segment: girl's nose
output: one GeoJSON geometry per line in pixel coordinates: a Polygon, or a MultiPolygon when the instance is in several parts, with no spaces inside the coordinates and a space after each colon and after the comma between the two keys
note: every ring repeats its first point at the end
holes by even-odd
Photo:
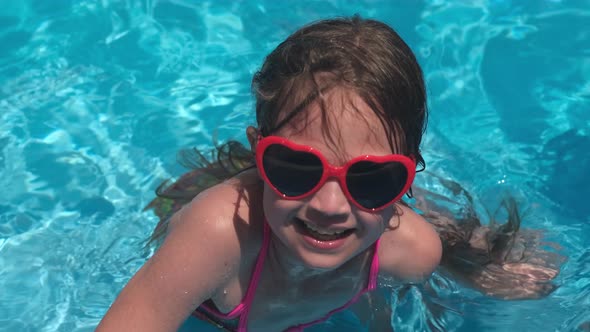
{"type": "Polygon", "coordinates": [[[350,203],[337,180],[332,179],[327,181],[323,185],[318,191],[313,194],[308,204],[310,209],[312,209],[319,213],[329,216],[343,216],[347,214],[351,211],[350,203]]]}

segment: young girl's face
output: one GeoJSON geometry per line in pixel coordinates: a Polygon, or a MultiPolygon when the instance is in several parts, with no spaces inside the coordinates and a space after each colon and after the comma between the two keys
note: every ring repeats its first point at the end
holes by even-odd
{"type": "MultiPolygon", "coordinates": [[[[263,199],[263,207],[266,218],[274,234],[283,244],[288,255],[308,267],[316,269],[335,269],[372,245],[379,238],[394,215],[394,208],[393,204],[377,212],[362,210],[348,200],[337,179],[328,179],[318,191],[300,200],[285,200],[265,183],[263,199]]],[[[356,93],[343,89],[332,89],[326,94],[327,123],[323,125],[320,106],[317,102],[310,105],[307,110],[307,119],[303,116],[292,121],[302,121],[285,126],[272,135],[284,137],[297,144],[310,146],[319,151],[331,165],[341,166],[354,157],[365,155],[382,156],[392,154],[385,131],[377,117],[367,104],[356,93]],[[331,140],[323,132],[326,126],[330,128],[331,140]]]]}

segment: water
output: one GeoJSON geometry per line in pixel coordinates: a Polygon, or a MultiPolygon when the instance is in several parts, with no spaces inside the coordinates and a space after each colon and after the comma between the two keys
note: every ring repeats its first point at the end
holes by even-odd
{"type": "MultiPolygon", "coordinates": [[[[263,58],[274,46],[302,24],[320,18],[357,13],[382,20],[394,26],[415,51],[426,75],[431,113],[424,149],[428,169],[463,183],[477,198],[479,206],[495,206],[504,192],[514,194],[529,212],[523,227],[544,229],[548,240],[558,242],[569,259],[557,280],[561,288],[545,299],[533,301],[501,301],[485,297],[446,279],[447,294],[442,297],[438,328],[453,331],[575,331],[590,319],[590,205],[586,203],[590,193],[590,83],[590,1],[517,1],[501,0],[456,2],[432,1],[324,1],[278,2],[269,0],[253,2],[215,1],[2,1],[0,15],[0,185],[3,189],[0,200],[0,331],[92,331],[122,287],[150,254],[140,247],[156,223],[155,216],[141,211],[160,181],[183,173],[174,156],[183,147],[210,148],[213,140],[239,139],[245,143],[244,126],[254,123],[249,80],[263,58]]],[[[424,294],[416,287],[400,302],[395,322],[396,331],[410,331],[424,325],[429,314],[422,303],[424,294]]],[[[342,330],[342,317],[331,322],[327,330],[342,330]]]]}

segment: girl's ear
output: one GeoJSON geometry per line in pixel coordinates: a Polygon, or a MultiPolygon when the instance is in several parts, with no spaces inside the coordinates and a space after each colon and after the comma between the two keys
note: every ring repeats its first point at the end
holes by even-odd
{"type": "Polygon", "coordinates": [[[251,151],[254,152],[257,144],[259,134],[257,129],[251,126],[248,126],[246,132],[248,140],[250,144],[251,151]]]}

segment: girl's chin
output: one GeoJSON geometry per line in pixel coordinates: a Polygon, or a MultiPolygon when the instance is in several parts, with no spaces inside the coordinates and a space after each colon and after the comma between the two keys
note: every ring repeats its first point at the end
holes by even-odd
{"type": "Polygon", "coordinates": [[[280,230],[276,233],[283,243],[287,250],[297,263],[314,270],[335,270],[353,258],[361,251],[357,229],[353,229],[338,236],[323,236],[314,234],[303,226],[295,223],[293,228],[287,227],[280,230]]]}
{"type": "Polygon", "coordinates": [[[316,270],[335,270],[353,258],[356,251],[351,248],[352,243],[346,243],[352,241],[346,241],[343,243],[317,243],[317,239],[303,239],[299,238],[298,249],[296,254],[305,267],[316,270]]]}
{"type": "Polygon", "coordinates": [[[337,269],[341,266],[348,261],[348,259],[335,256],[328,257],[325,255],[311,254],[308,252],[302,254],[300,258],[304,266],[309,269],[319,271],[332,271],[337,269]]]}

